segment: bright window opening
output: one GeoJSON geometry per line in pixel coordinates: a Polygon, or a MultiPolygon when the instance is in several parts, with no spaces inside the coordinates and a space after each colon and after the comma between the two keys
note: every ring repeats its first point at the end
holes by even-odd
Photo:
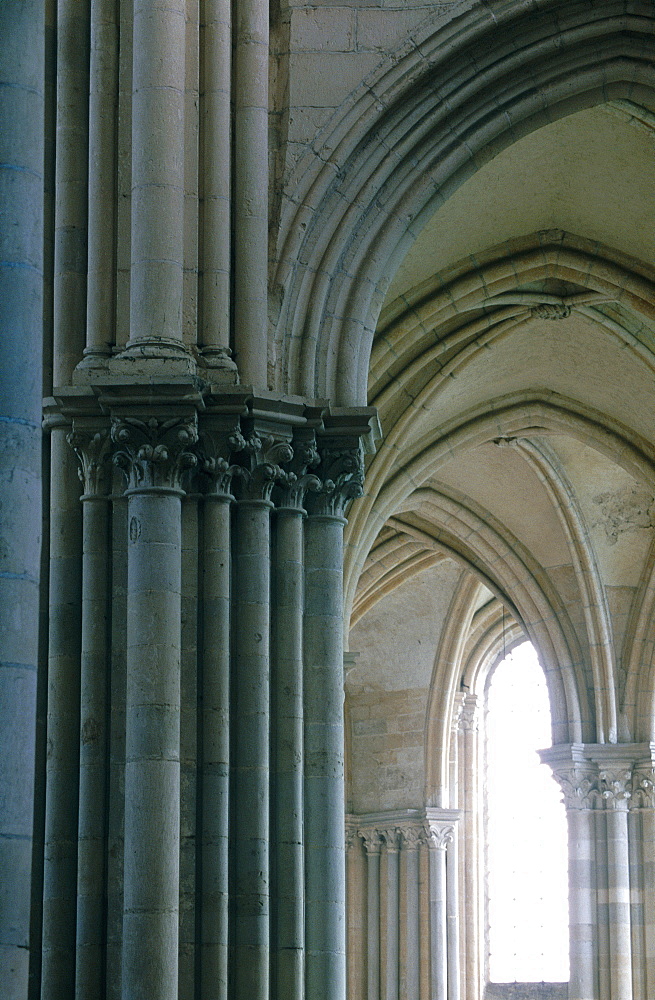
{"type": "Polygon", "coordinates": [[[491,982],[564,982],[569,980],[569,933],[566,817],[560,791],[548,767],[542,764],[536,751],[552,744],[550,711],[545,677],[531,643],[516,647],[494,670],[488,692],[487,711],[487,772],[486,776],[489,949],[489,978],[491,982]]]}

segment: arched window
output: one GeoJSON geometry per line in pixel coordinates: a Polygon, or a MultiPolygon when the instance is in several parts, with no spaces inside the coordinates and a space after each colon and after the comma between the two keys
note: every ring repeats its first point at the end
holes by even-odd
{"type": "Polygon", "coordinates": [[[560,793],[548,767],[540,762],[537,751],[551,745],[551,720],[546,681],[533,646],[524,642],[504,658],[492,672],[487,690],[486,711],[486,779],[485,783],[488,944],[488,981],[492,983],[521,982],[566,982],[569,977],[569,937],[566,817],[560,793]]]}

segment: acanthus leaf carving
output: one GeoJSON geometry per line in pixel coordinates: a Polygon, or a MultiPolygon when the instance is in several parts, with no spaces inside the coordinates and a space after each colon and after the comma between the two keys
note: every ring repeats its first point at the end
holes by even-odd
{"type": "Polygon", "coordinates": [[[111,438],[116,448],[113,458],[114,464],[124,472],[128,485],[128,490],[182,490],[182,477],[187,471],[196,467],[199,460],[193,448],[198,439],[197,417],[195,413],[190,416],[162,419],[154,416],[144,419],[130,416],[112,417],[111,438]]]}
{"type": "Polygon", "coordinates": [[[452,823],[430,820],[428,827],[431,846],[441,850],[445,850],[449,844],[453,842],[455,838],[455,829],[452,823]]]}
{"type": "Polygon", "coordinates": [[[74,451],[78,459],[78,474],[84,489],[84,495],[88,497],[106,494],[110,481],[109,471],[110,467],[111,443],[110,431],[108,426],[98,428],[93,426],[88,427],[74,423],[73,428],[67,436],[67,441],[74,451]]]}
{"type": "Polygon", "coordinates": [[[603,769],[599,774],[601,795],[608,808],[619,809],[627,809],[632,795],[632,768],[621,767],[614,770],[603,769]]]}
{"type": "Polygon", "coordinates": [[[644,768],[637,768],[633,774],[632,793],[630,804],[630,809],[655,809],[655,769],[650,767],[644,768]]]}
{"type": "Polygon", "coordinates": [[[243,475],[244,471],[243,466],[231,462],[233,453],[243,450],[245,441],[239,430],[234,428],[230,433],[215,432],[210,429],[201,432],[198,445],[198,465],[201,481],[207,488],[205,495],[227,501],[235,500],[232,491],[233,480],[243,475]]]}
{"type": "Polygon", "coordinates": [[[358,834],[363,841],[364,847],[368,856],[372,855],[376,855],[380,853],[383,845],[383,838],[380,831],[375,828],[367,828],[358,829],[358,834]]]}
{"type": "Polygon", "coordinates": [[[293,455],[284,471],[284,477],[278,481],[276,498],[278,508],[296,511],[303,511],[304,500],[307,491],[317,492],[321,487],[321,480],[313,471],[320,462],[320,457],[316,447],[313,431],[310,437],[295,437],[293,443],[293,455]]]}
{"type": "Polygon", "coordinates": [[[345,517],[348,506],[355,499],[363,495],[364,471],[364,454],[361,441],[356,447],[350,447],[328,444],[319,449],[321,456],[321,463],[317,471],[320,482],[320,486],[312,496],[308,508],[310,513],[341,518],[345,517]]]}
{"type": "Polygon", "coordinates": [[[253,430],[248,436],[234,435],[233,450],[239,458],[239,464],[242,470],[239,479],[239,500],[262,501],[270,503],[272,490],[276,483],[285,481],[286,474],[282,464],[292,461],[294,451],[289,441],[278,439],[271,434],[253,430]]]}

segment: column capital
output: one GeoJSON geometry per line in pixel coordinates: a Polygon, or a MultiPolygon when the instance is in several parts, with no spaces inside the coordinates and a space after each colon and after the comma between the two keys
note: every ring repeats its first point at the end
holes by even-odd
{"type": "Polygon", "coordinates": [[[655,809],[655,764],[640,764],[636,766],[633,773],[632,794],[630,805],[630,809],[655,809]]]}
{"type": "Polygon", "coordinates": [[[197,466],[198,459],[193,449],[198,439],[197,413],[164,419],[158,416],[113,416],[111,423],[111,438],[115,447],[113,458],[115,464],[125,475],[128,485],[127,493],[142,492],[171,492],[182,493],[181,479],[185,472],[197,466]]]}
{"type": "Polygon", "coordinates": [[[422,845],[427,845],[429,842],[429,832],[424,820],[410,824],[406,824],[400,827],[399,831],[401,846],[406,850],[416,850],[422,845]]]}
{"type": "Polygon", "coordinates": [[[284,482],[286,475],[283,465],[293,459],[293,449],[290,442],[291,433],[282,435],[260,427],[244,428],[242,425],[242,429],[234,433],[231,443],[237,464],[241,470],[238,479],[238,500],[243,501],[264,503],[270,505],[273,488],[278,482],[284,482]]]}
{"type": "Polygon", "coordinates": [[[624,767],[619,766],[612,769],[604,769],[599,771],[599,786],[601,795],[607,808],[618,810],[627,810],[632,794],[632,766],[624,767]]]}
{"type": "Polygon", "coordinates": [[[431,847],[443,850],[455,840],[456,826],[459,819],[459,814],[458,810],[436,809],[431,808],[426,810],[426,823],[431,847]]]}
{"type": "Polygon", "coordinates": [[[318,450],[320,457],[320,464],[316,470],[319,485],[308,502],[308,511],[312,514],[343,519],[352,500],[363,495],[364,469],[364,452],[360,441],[347,442],[319,439],[318,450]]]}
{"type": "Polygon", "coordinates": [[[284,468],[284,477],[278,481],[274,494],[277,510],[305,514],[304,502],[307,491],[316,492],[321,488],[321,481],[314,471],[319,465],[321,460],[316,445],[316,435],[314,430],[302,428],[294,431],[292,443],[292,455],[284,468]]]}
{"type": "Polygon", "coordinates": [[[234,452],[242,447],[243,442],[238,417],[221,417],[208,416],[201,420],[198,443],[196,449],[198,457],[198,470],[201,487],[206,497],[231,502],[235,499],[232,492],[233,479],[243,475],[243,467],[232,462],[234,452]]]}
{"type": "Polygon", "coordinates": [[[367,856],[376,855],[380,854],[384,841],[381,833],[378,829],[372,828],[359,828],[358,833],[359,837],[362,839],[367,856]]]}
{"type": "Polygon", "coordinates": [[[78,474],[84,490],[82,500],[106,496],[111,482],[111,465],[110,461],[112,445],[108,420],[96,419],[83,419],[73,418],[72,430],[67,434],[67,440],[78,458],[78,474]]]}
{"type": "Polygon", "coordinates": [[[461,707],[458,718],[458,727],[460,731],[464,731],[477,732],[479,728],[479,716],[480,712],[478,695],[462,692],[462,700],[461,707]]]}
{"type": "Polygon", "coordinates": [[[651,743],[627,744],[560,744],[539,752],[541,761],[549,765],[562,790],[566,809],[584,809],[597,808],[602,805],[610,809],[646,808],[651,792],[651,776],[655,775],[655,744],[651,743]],[[636,802],[630,801],[638,791],[636,802]]]}

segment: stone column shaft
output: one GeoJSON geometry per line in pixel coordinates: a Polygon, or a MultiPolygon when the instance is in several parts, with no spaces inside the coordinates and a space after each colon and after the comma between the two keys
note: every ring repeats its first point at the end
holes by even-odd
{"type": "Polygon", "coordinates": [[[114,338],[115,294],[115,152],[118,96],[118,32],[116,0],[91,0],[90,48],[88,226],[88,273],[86,355],[105,356],[110,353],[114,338]]]}
{"type": "Polygon", "coordinates": [[[447,970],[446,899],[446,846],[430,845],[430,950],[431,972],[431,997],[435,1000],[447,1000],[447,970]]]}
{"type": "Polygon", "coordinates": [[[256,499],[239,501],[236,521],[235,624],[234,795],[234,869],[235,918],[234,931],[234,997],[252,1000],[266,1000],[269,993],[269,904],[270,882],[269,859],[269,747],[270,725],[269,629],[270,603],[270,500],[256,499]]]}
{"type": "Polygon", "coordinates": [[[598,903],[595,915],[595,943],[594,956],[597,973],[597,987],[599,1000],[611,1000],[611,970],[612,958],[609,923],[609,898],[607,836],[607,826],[604,812],[602,807],[594,810],[593,815],[595,844],[594,844],[595,878],[598,903]]]}
{"type": "Polygon", "coordinates": [[[462,743],[461,763],[462,775],[461,786],[463,790],[463,823],[462,836],[464,857],[462,867],[463,903],[464,966],[464,977],[466,1000],[477,1000],[482,984],[481,961],[481,943],[480,867],[480,852],[482,848],[480,833],[479,787],[480,766],[479,741],[477,718],[477,696],[468,694],[464,700],[460,722],[460,739],[462,743]]]}
{"type": "Polygon", "coordinates": [[[447,994],[448,1000],[459,1000],[460,994],[460,973],[459,908],[458,880],[459,876],[458,851],[458,841],[456,835],[447,848],[446,865],[446,922],[447,944],[447,994]]]}
{"type": "Polygon", "coordinates": [[[0,662],[0,873],[0,981],[6,1000],[22,1000],[27,995],[30,927],[30,905],[39,621],[39,587],[41,544],[41,401],[43,306],[43,262],[44,9],[39,0],[8,0],[0,5],[0,95],[0,203],[3,207],[3,223],[0,229],[0,490],[3,500],[0,510],[0,632],[3,641],[0,662]]]}
{"type": "Polygon", "coordinates": [[[229,828],[229,736],[230,654],[231,496],[212,494],[207,497],[204,504],[203,561],[202,718],[202,819],[203,828],[201,925],[201,1000],[228,1000],[228,850],[229,828]]]}
{"type": "Polygon", "coordinates": [[[76,920],[79,755],[81,565],[82,549],[80,490],[76,458],[66,439],[67,427],[58,427],[51,432],[51,489],[48,684],[46,789],[41,994],[44,1000],[74,996],[76,920]]]}
{"type": "Polygon", "coordinates": [[[386,862],[387,888],[386,898],[387,904],[387,912],[386,925],[387,930],[385,978],[386,1000],[399,1000],[399,936],[400,914],[400,879],[398,846],[394,834],[392,839],[387,839],[385,855],[386,862]]]}
{"type": "Polygon", "coordinates": [[[274,578],[275,584],[274,652],[275,660],[275,732],[273,742],[275,757],[275,812],[277,927],[277,995],[291,1000],[301,1000],[304,996],[304,835],[303,812],[303,639],[302,635],[304,554],[303,545],[303,510],[282,506],[276,513],[274,578]]]}
{"type": "Polygon", "coordinates": [[[306,995],[324,1000],[343,1000],[345,993],[345,869],[344,846],[343,613],[343,517],[312,514],[306,521],[305,578],[305,736],[306,948],[306,995]]]}
{"type": "Polygon", "coordinates": [[[420,924],[419,901],[419,855],[418,844],[403,841],[400,858],[401,896],[404,896],[405,904],[402,915],[400,931],[400,1000],[408,1000],[419,995],[420,970],[419,959],[420,924]]]}
{"type": "Polygon", "coordinates": [[[235,339],[236,359],[242,382],[262,386],[267,384],[268,166],[269,0],[236,0],[235,94],[235,135],[234,278],[235,339]]]}
{"type": "Polygon", "coordinates": [[[594,1000],[596,992],[594,929],[596,919],[595,908],[595,882],[594,813],[591,809],[571,809],[567,809],[568,834],[570,941],[570,1000],[594,1000]]]}
{"type": "Polygon", "coordinates": [[[202,6],[202,57],[203,85],[201,99],[201,130],[203,145],[203,198],[204,212],[203,235],[203,314],[202,340],[203,354],[209,359],[216,355],[225,355],[230,346],[230,300],[231,210],[230,192],[231,180],[231,80],[232,67],[231,3],[227,0],[205,0],[202,6]]]}
{"type": "Polygon", "coordinates": [[[366,862],[361,839],[351,825],[347,837],[347,894],[348,942],[347,955],[348,967],[347,972],[348,978],[347,995],[350,1000],[366,1000],[366,961],[365,957],[366,939],[366,862]]]}
{"type": "Polygon", "coordinates": [[[149,0],[134,0],[133,15],[131,277],[130,298],[130,347],[147,342],[182,343],[184,184],[184,108],[186,5],[184,0],[170,0],[156,5],[149,0]]]}
{"type": "Polygon", "coordinates": [[[77,1000],[93,1000],[103,995],[105,975],[106,895],[107,888],[105,859],[107,826],[106,805],[107,777],[107,715],[109,707],[108,636],[109,614],[108,597],[109,535],[108,499],[103,496],[86,494],[83,501],[82,630],[80,715],[80,769],[77,892],[76,980],[75,993],[77,1000]]]}
{"type": "Polygon", "coordinates": [[[611,808],[606,811],[607,831],[609,928],[611,955],[611,1000],[632,1000],[632,966],[630,912],[630,892],[628,826],[627,804],[625,808],[611,808]]]}
{"type": "Polygon", "coordinates": [[[367,948],[366,956],[367,968],[367,1000],[380,1000],[380,925],[381,920],[380,903],[380,844],[376,837],[366,842],[367,852],[367,948]]]}
{"type": "Polygon", "coordinates": [[[128,573],[124,911],[123,928],[123,1000],[177,1000],[180,818],[180,641],[181,619],[181,505],[179,491],[158,489],[128,493],[128,573]]]}
{"type": "Polygon", "coordinates": [[[644,993],[646,997],[655,996],[655,810],[652,806],[643,810],[642,815],[642,837],[641,841],[644,893],[643,902],[644,936],[645,988],[644,993]]]}
{"type": "Polygon", "coordinates": [[[57,9],[57,49],[55,199],[53,385],[64,385],[82,356],[86,336],[88,153],[89,5],[72,0],[62,0],[57,9]]]}

